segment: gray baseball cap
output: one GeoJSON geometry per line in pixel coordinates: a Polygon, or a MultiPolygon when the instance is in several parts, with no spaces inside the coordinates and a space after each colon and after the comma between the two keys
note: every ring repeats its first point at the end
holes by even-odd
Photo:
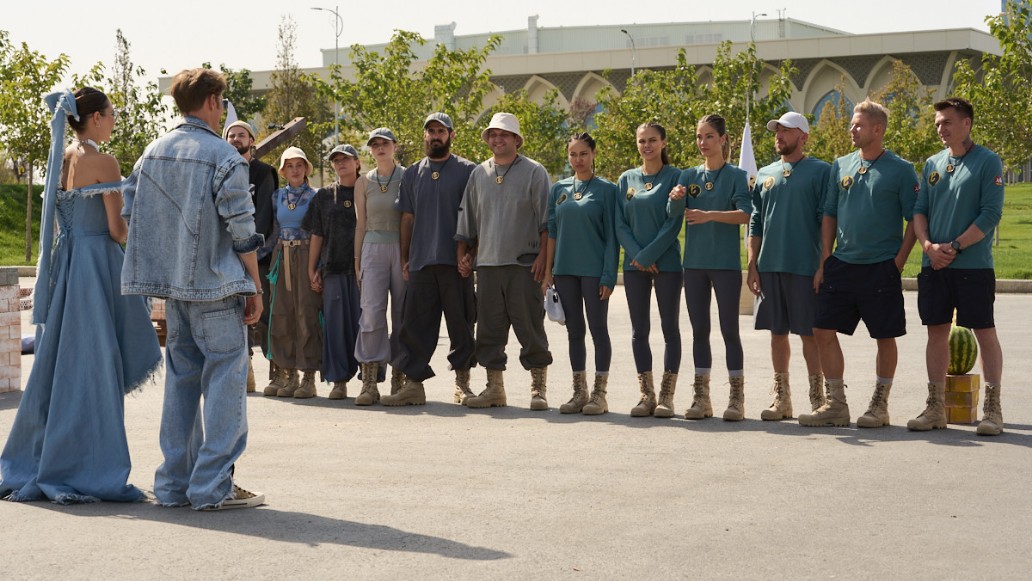
{"type": "Polygon", "coordinates": [[[369,146],[374,139],[379,138],[385,139],[390,141],[396,143],[397,141],[391,129],[384,127],[374,129],[370,133],[366,145],[369,146]]]}
{"type": "Polygon", "coordinates": [[[440,123],[449,130],[454,130],[452,119],[446,114],[442,112],[434,112],[429,115],[424,122],[423,128],[425,129],[430,123],[435,121],[440,123]]]}
{"type": "Polygon", "coordinates": [[[338,154],[343,154],[357,159],[359,155],[355,147],[349,144],[343,144],[337,146],[327,155],[326,160],[332,161],[334,156],[338,154]]]}

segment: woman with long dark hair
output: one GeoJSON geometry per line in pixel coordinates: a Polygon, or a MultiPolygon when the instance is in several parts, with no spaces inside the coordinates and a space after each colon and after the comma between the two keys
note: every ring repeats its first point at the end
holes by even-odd
{"type": "Polygon", "coordinates": [[[619,253],[614,224],[617,189],[616,184],[594,173],[595,141],[589,133],[581,133],[571,138],[567,146],[569,163],[574,172],[573,176],[557,182],[552,187],[548,204],[548,240],[546,252],[546,275],[541,287],[547,288],[553,281],[564,310],[569,341],[569,354],[573,375],[573,397],[559,408],[561,413],[583,413],[588,416],[608,412],[606,394],[612,351],[607,322],[609,299],[615,286],[619,253]],[[595,372],[593,387],[589,398],[586,376],[585,313],[594,344],[595,372]]]}
{"type": "Polygon", "coordinates": [[[143,501],[143,492],[126,482],[131,466],[124,424],[124,395],[141,386],[161,364],[161,354],[144,296],[122,296],[120,288],[127,225],[122,216],[121,179],[117,159],[99,151],[99,144],[109,140],[115,123],[115,111],[105,94],[88,86],[72,94],[66,91],[49,95],[45,101],[54,114],[41,228],[40,255],[32,321],[37,325],[35,359],[12,429],[0,459],[0,498],[18,501],[49,499],[60,504],[106,501],[143,501]],[[72,127],[77,140],[63,151],[66,123],[72,127]],[[59,233],[53,237],[55,219],[59,233]]]}
{"type": "Polygon", "coordinates": [[[667,201],[680,176],[680,170],[670,164],[666,146],[666,129],[656,121],[641,124],[636,130],[636,144],[643,164],[622,174],[618,183],[616,226],[618,239],[624,250],[624,285],[632,326],[632,346],[641,394],[639,402],[631,411],[632,416],[672,417],[675,413],[673,403],[681,356],[681,343],[679,327],[679,309],[682,284],[682,271],[678,236],[683,220],[683,200],[667,201]],[[651,307],[650,295],[654,287],[665,344],[661,388],[658,400],[654,389],[652,352],[649,343],[651,307]]]}

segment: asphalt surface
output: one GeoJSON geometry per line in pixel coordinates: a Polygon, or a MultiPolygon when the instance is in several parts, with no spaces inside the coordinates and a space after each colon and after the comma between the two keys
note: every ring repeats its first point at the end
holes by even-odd
{"type": "MultiPolygon", "coordinates": [[[[996,438],[977,437],[974,425],[956,425],[929,433],[907,432],[904,424],[922,410],[925,397],[924,332],[916,315],[916,293],[906,292],[910,334],[899,340],[900,362],[890,406],[893,426],[876,430],[803,428],[794,421],[761,422],[758,414],[768,405],[771,374],[768,334],[752,330],[752,317],[740,317],[746,353],[746,421],[732,424],[718,419],[728,400],[720,331],[713,331],[715,418],[701,421],[628,417],[638,395],[623,288],[616,289],[608,316],[615,350],[609,389],[610,414],[594,417],[560,415],[557,407],[571,395],[565,328],[546,322],[556,362],[549,370],[549,412],[529,412],[529,373],[519,368],[515,336],[510,337],[510,369],[505,376],[510,407],[476,411],[452,404],[452,374],[446,370],[444,337],[433,362],[439,376],[426,382],[429,405],[409,408],[355,407],[358,381],[351,382],[347,401],[327,401],[327,384],[313,400],[249,397],[249,447],[236,468],[239,485],[267,493],[266,507],[208,514],[141,503],[60,506],[49,503],[0,503],[0,536],[5,547],[0,572],[1,579],[663,579],[667,578],[802,579],[1027,579],[1032,568],[1032,428],[1030,294],[1000,294],[995,307],[1006,360],[1002,396],[1006,433],[996,438]]],[[[130,482],[149,490],[161,459],[157,441],[163,385],[157,384],[126,400],[126,425],[134,466],[130,482]]],[[[853,420],[866,410],[873,386],[874,345],[862,325],[855,337],[843,339],[853,420]]],[[[682,308],[683,364],[675,406],[680,414],[691,403],[691,331],[682,308]]],[[[807,411],[805,373],[798,339],[794,338],[791,376],[796,414],[807,411]]],[[[6,439],[18,405],[19,393],[0,394],[0,438],[6,439]]],[[[657,369],[662,356],[661,332],[655,319],[652,340],[657,369]]],[[[485,371],[474,369],[475,392],[483,388],[485,371]]],[[[23,384],[33,358],[24,355],[23,384]]],[[[268,368],[256,357],[259,376],[268,368]]]]}

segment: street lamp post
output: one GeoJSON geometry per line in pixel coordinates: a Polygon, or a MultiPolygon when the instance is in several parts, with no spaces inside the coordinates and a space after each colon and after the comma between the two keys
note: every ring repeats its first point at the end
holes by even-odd
{"type": "MultiPolygon", "coordinates": [[[[756,18],[766,16],[768,15],[765,13],[760,13],[752,12],[750,24],[750,41],[751,45],[755,45],[754,30],[756,18]]],[[[752,79],[750,75],[749,88],[746,97],[746,123],[748,123],[750,118],[750,103],[752,95],[751,85],[752,79]]]]}
{"type": "MultiPolygon", "coordinates": [[[[339,14],[338,6],[335,6],[333,10],[327,8],[317,7],[310,8],[316,11],[323,11],[331,13],[335,16],[335,65],[339,73],[339,39],[343,31],[343,21],[339,14]]],[[[335,130],[334,137],[335,139],[334,146],[338,145],[340,141],[339,130],[339,103],[335,98],[334,103],[334,122],[335,130]]]]}
{"type": "Polygon", "coordinates": [[[754,43],[755,41],[754,36],[754,32],[755,22],[757,17],[765,17],[768,15],[765,13],[760,13],[752,12],[752,15],[750,25],[750,41],[754,43]]]}
{"type": "Polygon", "coordinates": [[[632,51],[631,78],[635,75],[636,56],[636,47],[634,39],[632,35],[625,29],[619,30],[628,37],[631,43],[632,51]]]}

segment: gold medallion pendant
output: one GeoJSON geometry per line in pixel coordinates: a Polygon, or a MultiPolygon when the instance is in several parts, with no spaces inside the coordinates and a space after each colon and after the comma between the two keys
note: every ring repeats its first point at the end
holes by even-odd
{"type": "Polygon", "coordinates": [[[653,183],[651,182],[646,182],[645,185],[645,189],[646,191],[650,191],[653,187],[653,183]]]}
{"type": "Polygon", "coordinates": [[[352,204],[350,200],[345,200],[344,203],[344,207],[346,208],[350,208],[352,204]]]}
{"type": "Polygon", "coordinates": [[[502,184],[504,180],[504,177],[502,176],[496,176],[495,180],[496,184],[502,184]]]}
{"type": "Polygon", "coordinates": [[[955,169],[955,166],[952,164],[948,164],[946,167],[946,172],[949,173],[953,173],[955,169]]]}
{"type": "Polygon", "coordinates": [[[290,210],[292,211],[296,209],[297,204],[295,203],[289,203],[287,206],[288,210],[290,210]]]}
{"type": "Polygon", "coordinates": [[[784,169],[782,175],[786,178],[790,177],[790,176],[792,173],[793,172],[789,169],[784,169]]]}
{"type": "Polygon", "coordinates": [[[386,185],[380,185],[379,188],[381,192],[386,193],[388,190],[388,186],[386,185]]]}
{"type": "Polygon", "coordinates": [[[868,168],[864,166],[861,166],[858,171],[859,174],[862,175],[866,174],[868,170],[868,168]]]}
{"type": "Polygon", "coordinates": [[[704,188],[708,191],[712,191],[714,188],[714,183],[712,182],[706,182],[704,188]]]}
{"type": "Polygon", "coordinates": [[[583,194],[580,192],[578,192],[573,195],[573,199],[577,201],[581,200],[583,198],[583,194]]]}
{"type": "Polygon", "coordinates": [[[440,172],[436,171],[435,171],[431,173],[432,180],[438,180],[440,177],[440,172]]]}

